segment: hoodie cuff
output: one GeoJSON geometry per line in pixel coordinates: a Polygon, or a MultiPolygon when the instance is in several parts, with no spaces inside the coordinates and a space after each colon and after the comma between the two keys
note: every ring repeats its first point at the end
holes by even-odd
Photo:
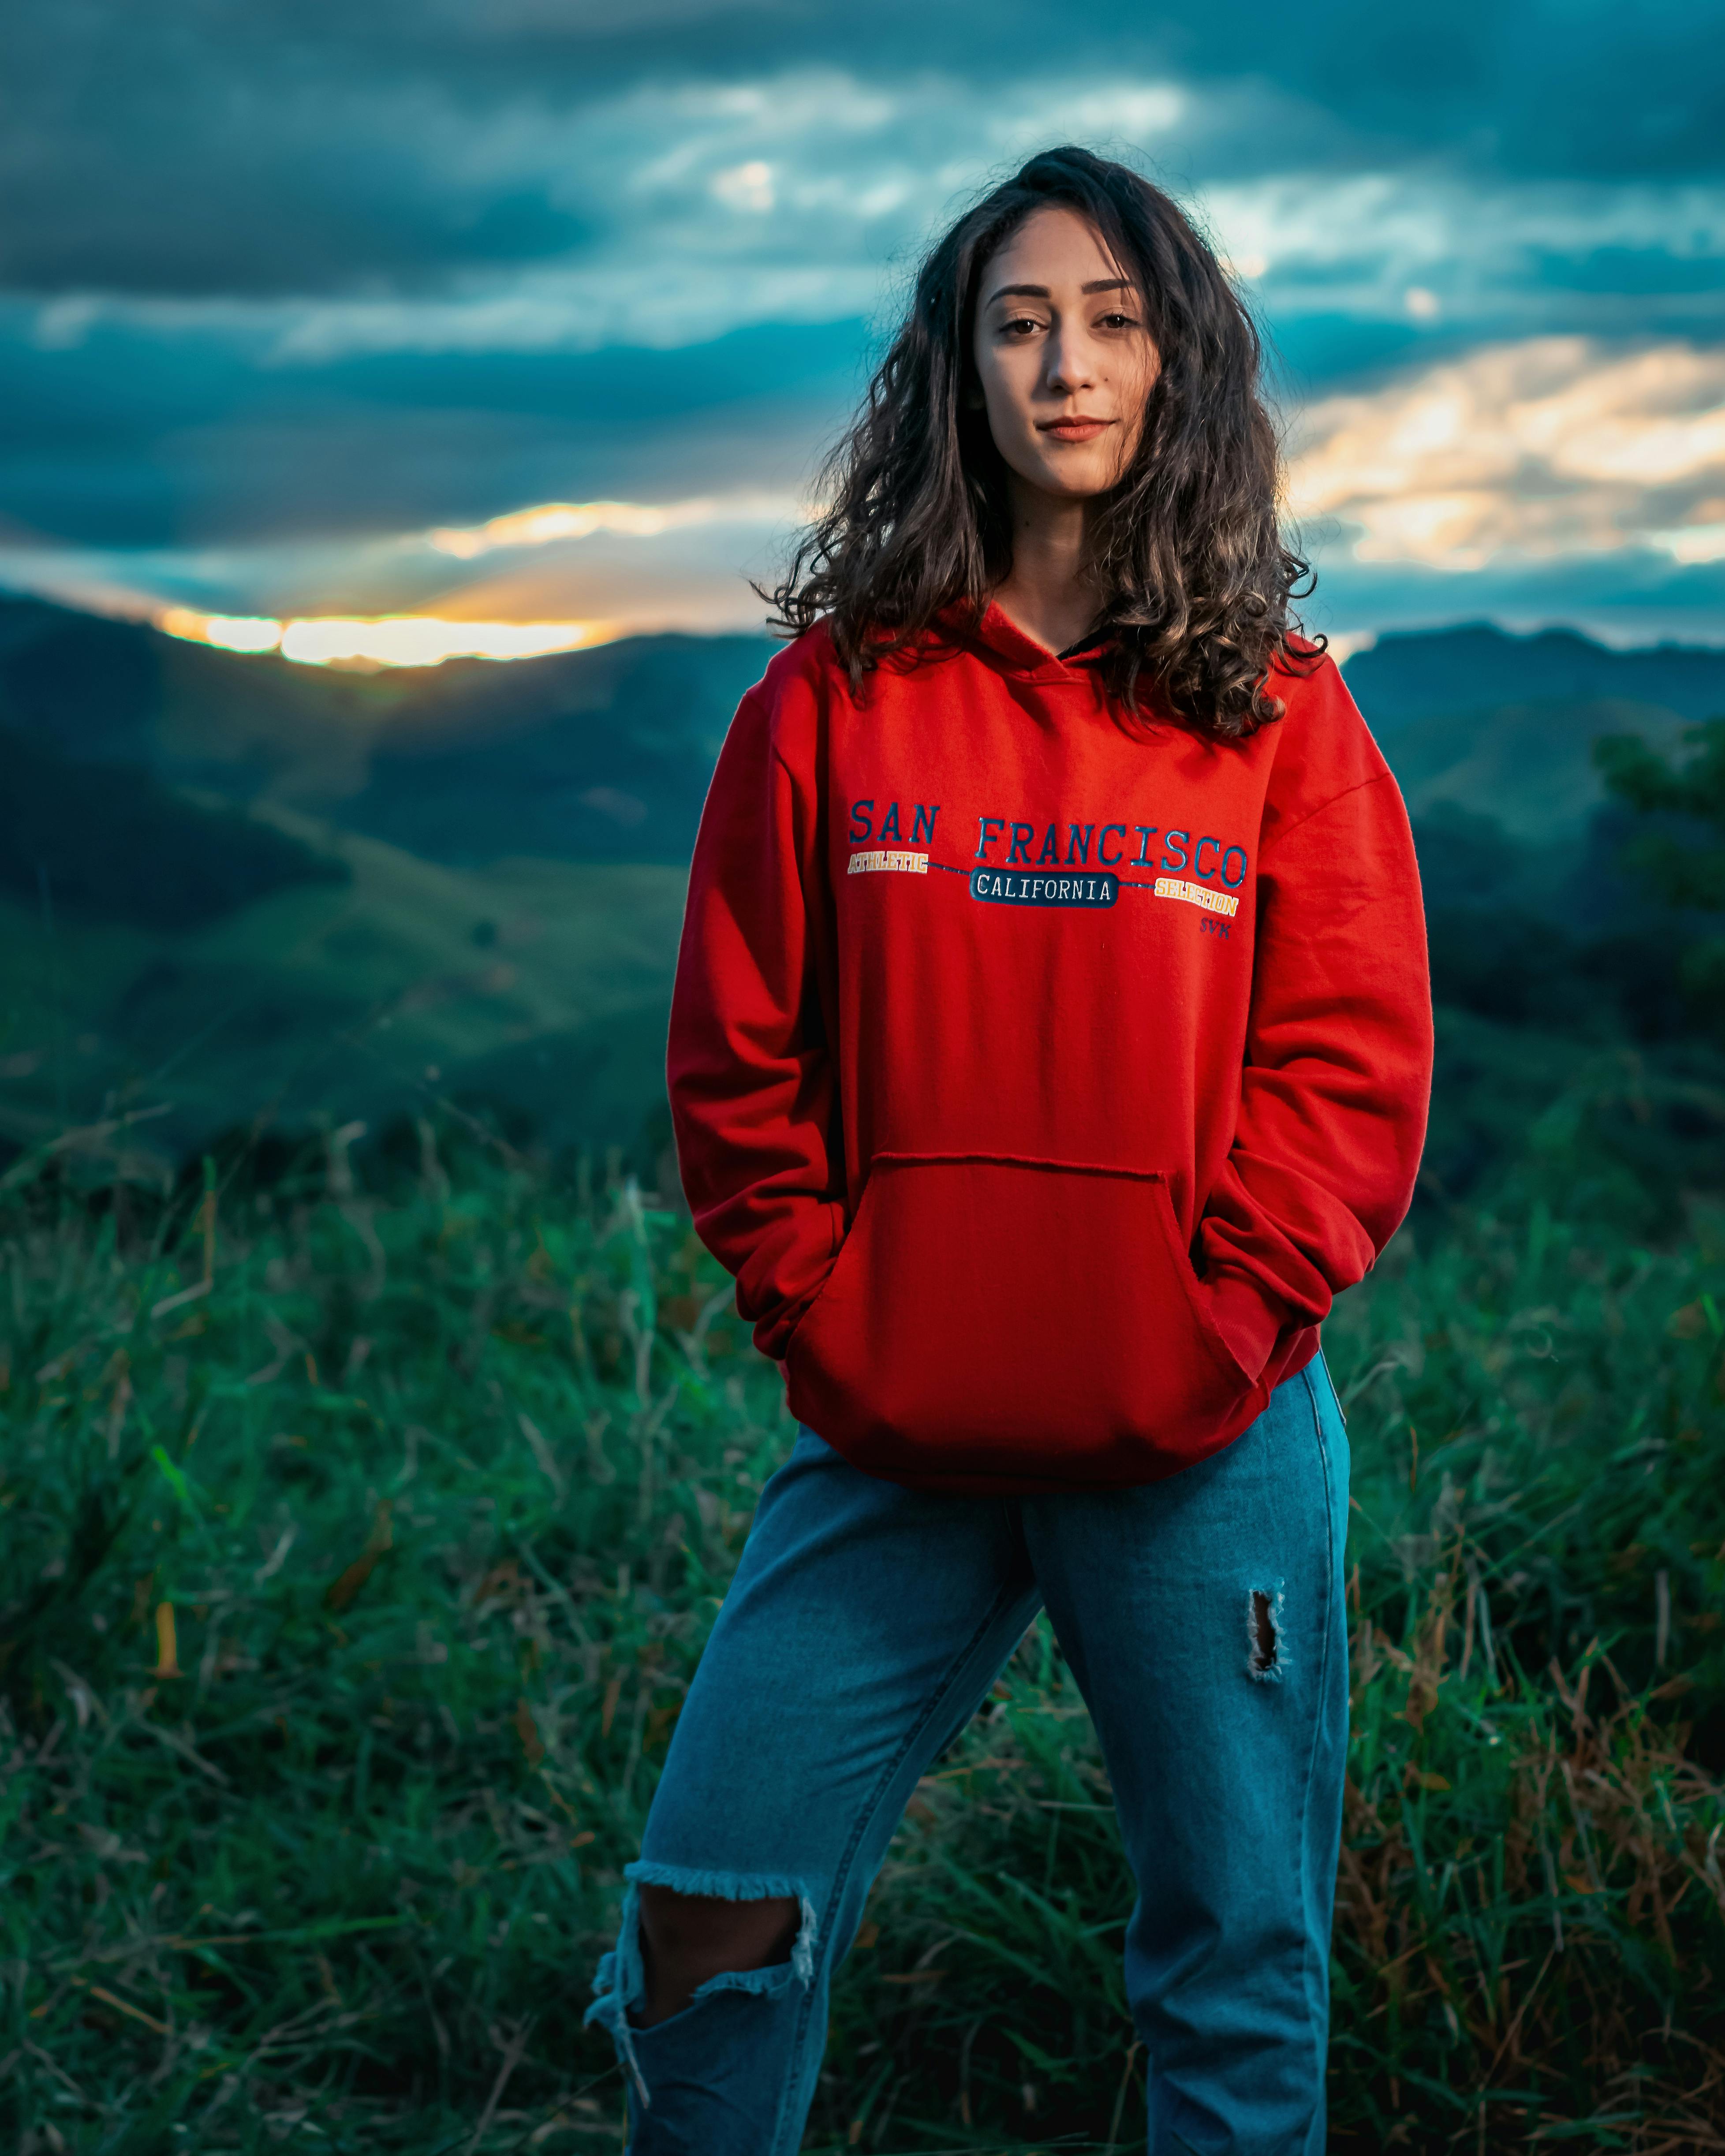
{"type": "Polygon", "coordinates": [[[847,1232],[845,1207],[836,1200],[822,1200],[798,1206],[795,1213],[779,1224],[765,1250],[758,1247],[738,1270],[738,1315],[753,1322],[755,1344],[762,1354],[783,1362],[798,1325],[824,1289],[847,1232]]]}
{"type": "Polygon", "coordinates": [[[1210,1313],[1226,1345],[1245,1373],[1255,1383],[1260,1378],[1283,1328],[1285,1316],[1279,1306],[1272,1307],[1250,1279],[1233,1270],[1220,1270],[1207,1280],[1210,1313]]]}

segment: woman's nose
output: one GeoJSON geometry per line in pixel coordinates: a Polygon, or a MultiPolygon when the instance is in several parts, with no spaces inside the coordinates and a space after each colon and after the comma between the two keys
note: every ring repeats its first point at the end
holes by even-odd
{"type": "Polygon", "coordinates": [[[1070,393],[1091,382],[1095,377],[1093,357],[1087,339],[1062,337],[1053,340],[1048,346],[1045,377],[1050,389],[1070,393]]]}

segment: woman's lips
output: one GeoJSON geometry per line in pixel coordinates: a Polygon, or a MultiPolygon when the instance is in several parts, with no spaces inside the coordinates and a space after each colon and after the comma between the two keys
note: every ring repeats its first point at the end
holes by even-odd
{"type": "Polygon", "coordinates": [[[1038,431],[1060,441],[1088,442],[1115,423],[1111,420],[1097,418],[1073,418],[1039,424],[1038,431]]]}

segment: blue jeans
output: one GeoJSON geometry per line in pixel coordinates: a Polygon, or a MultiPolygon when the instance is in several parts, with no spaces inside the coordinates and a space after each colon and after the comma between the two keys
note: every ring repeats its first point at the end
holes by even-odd
{"type": "Polygon", "coordinates": [[[1348,1702],[1343,1572],[1349,1463],[1343,1417],[1321,1355],[1276,1388],[1265,1412],[1225,1449],[1167,1480],[1125,1490],[1005,1498],[919,1493],[860,1472],[807,1429],[764,1490],[753,1527],[675,1730],[628,1890],[617,1948],[602,1961],[589,2017],[610,2030],[629,2083],[632,2156],[788,2156],[799,2147],[820,2064],[831,1974],[850,1948],[870,1886],[916,1782],[969,1718],[1044,1605],[1096,1724],[1138,1897],[1124,1938],[1127,1994],[1148,2062],[1150,2151],[1316,2156],[1323,2149],[1328,1947],[1338,1851],[1348,1702]],[[788,1962],[711,1978],[682,2010],[644,2030],[629,2020],[644,1994],[635,1884],[722,1898],[790,1897],[801,1905],[801,1928],[788,1962]]]}

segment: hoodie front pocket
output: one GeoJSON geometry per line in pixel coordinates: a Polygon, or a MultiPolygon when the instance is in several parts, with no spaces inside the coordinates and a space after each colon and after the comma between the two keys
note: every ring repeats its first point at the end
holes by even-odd
{"type": "Polygon", "coordinates": [[[1246,1425],[1268,1398],[1239,1368],[1210,1317],[1181,1241],[1163,1174],[1002,1157],[883,1154],[875,1158],[855,1216],[825,1286],[793,1335],[787,1359],[791,1410],[860,1466],[925,1487],[977,1490],[1110,1486],[1158,1479],[1219,1448],[1246,1425]]]}

